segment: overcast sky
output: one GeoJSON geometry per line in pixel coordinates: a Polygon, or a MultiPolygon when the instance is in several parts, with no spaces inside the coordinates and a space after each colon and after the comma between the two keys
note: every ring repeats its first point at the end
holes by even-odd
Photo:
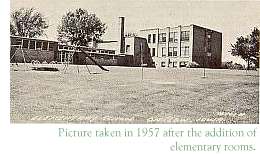
{"type": "Polygon", "coordinates": [[[90,12],[96,14],[102,21],[106,23],[108,28],[103,38],[105,40],[116,40],[116,30],[119,16],[125,16],[126,20],[125,27],[127,32],[137,32],[141,29],[150,28],[162,28],[169,26],[187,25],[194,24],[209,28],[221,32],[223,37],[223,53],[222,60],[238,60],[231,56],[228,52],[230,49],[230,44],[235,42],[237,37],[249,34],[253,28],[257,26],[259,29],[260,21],[260,2],[254,1],[241,2],[239,1],[223,1],[219,2],[209,1],[184,1],[162,0],[11,0],[11,11],[23,7],[34,7],[45,15],[49,21],[50,27],[46,32],[48,39],[56,40],[57,33],[56,30],[62,16],[69,10],[73,10],[80,7],[86,9],[90,12]]]}

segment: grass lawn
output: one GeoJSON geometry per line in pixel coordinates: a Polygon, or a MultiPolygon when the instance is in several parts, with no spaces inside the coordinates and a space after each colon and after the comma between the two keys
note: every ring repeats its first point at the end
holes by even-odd
{"type": "Polygon", "coordinates": [[[203,69],[173,69],[175,68],[166,69],[144,68],[144,80],[141,79],[141,68],[111,66],[107,67],[110,71],[104,72],[95,66],[88,66],[92,74],[89,74],[85,66],[79,66],[79,74],[78,74],[76,65],[70,65],[65,73],[62,71],[63,65],[55,65],[61,71],[55,72],[24,70],[24,65],[19,63],[19,67],[15,66],[11,66],[10,70],[11,78],[10,87],[11,93],[10,104],[11,122],[16,123],[259,123],[259,78],[258,71],[246,71],[211,69],[206,69],[206,78],[202,78],[203,73],[203,69]]]}

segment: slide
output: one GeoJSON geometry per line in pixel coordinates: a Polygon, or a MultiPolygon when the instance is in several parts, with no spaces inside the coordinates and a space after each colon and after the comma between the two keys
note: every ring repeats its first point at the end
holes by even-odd
{"type": "Polygon", "coordinates": [[[80,51],[84,52],[89,59],[93,62],[94,62],[94,64],[98,66],[100,68],[105,71],[110,71],[102,66],[97,62],[85,51],[84,51],[80,48],[79,47],[80,51]]]}

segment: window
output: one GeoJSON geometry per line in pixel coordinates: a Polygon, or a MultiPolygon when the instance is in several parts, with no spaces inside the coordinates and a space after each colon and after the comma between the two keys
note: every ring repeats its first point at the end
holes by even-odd
{"type": "Polygon", "coordinates": [[[29,43],[29,40],[23,40],[23,43],[22,48],[24,48],[28,49],[29,44],[28,46],[29,43]]]}
{"type": "Polygon", "coordinates": [[[130,45],[126,45],[126,52],[130,52],[130,45]]]}
{"type": "Polygon", "coordinates": [[[166,33],[162,33],[160,34],[159,35],[159,42],[166,42],[166,33]]]}
{"type": "Polygon", "coordinates": [[[46,42],[43,42],[42,49],[43,50],[47,50],[48,46],[48,42],[44,41],[46,42]]]}
{"type": "Polygon", "coordinates": [[[63,46],[61,45],[58,46],[59,49],[63,49],[63,46]]]}
{"type": "Polygon", "coordinates": [[[171,67],[173,62],[169,59],[168,62],[168,67],[171,67]]]}
{"type": "Polygon", "coordinates": [[[11,45],[21,45],[22,43],[22,39],[18,38],[11,38],[11,45]]]}
{"type": "Polygon", "coordinates": [[[54,43],[49,43],[49,51],[54,51],[54,43]]]}
{"type": "Polygon", "coordinates": [[[165,57],[166,55],[166,48],[164,47],[162,47],[162,57],[165,57]]]}
{"type": "Polygon", "coordinates": [[[41,41],[37,41],[36,44],[36,49],[41,49],[42,45],[42,42],[41,41]]]}
{"type": "Polygon", "coordinates": [[[31,40],[30,41],[29,49],[35,49],[35,41],[31,40]]]}
{"type": "Polygon", "coordinates": [[[177,62],[173,62],[173,67],[176,68],[177,68],[177,62]]]}
{"type": "Polygon", "coordinates": [[[181,34],[181,41],[189,41],[189,31],[182,31],[181,34]]]}
{"type": "Polygon", "coordinates": [[[161,67],[165,67],[165,62],[161,62],[161,67]]]}
{"type": "Polygon", "coordinates": [[[151,34],[148,34],[148,43],[151,43],[151,34]]]}
{"type": "Polygon", "coordinates": [[[174,42],[177,43],[178,41],[178,33],[176,32],[174,32],[174,42]]]}
{"type": "Polygon", "coordinates": [[[181,47],[181,51],[180,56],[185,56],[183,57],[189,56],[189,46],[183,46],[185,47],[181,47]]]}
{"type": "Polygon", "coordinates": [[[177,47],[173,47],[173,56],[177,56],[177,47]]]}
{"type": "Polygon", "coordinates": [[[173,47],[169,47],[168,56],[173,56],[173,47]]]}
{"type": "Polygon", "coordinates": [[[157,42],[156,41],[156,34],[153,34],[153,43],[157,42]]]}
{"type": "Polygon", "coordinates": [[[109,51],[109,54],[115,54],[115,51],[109,51]]]}
{"type": "Polygon", "coordinates": [[[65,52],[61,52],[61,59],[62,57],[61,62],[65,62],[66,58],[65,60],[65,52]]]}
{"type": "Polygon", "coordinates": [[[156,56],[155,55],[155,48],[152,48],[152,57],[156,56]]]}
{"type": "Polygon", "coordinates": [[[169,42],[173,42],[174,37],[174,33],[172,32],[170,32],[169,37],[169,42]]]}

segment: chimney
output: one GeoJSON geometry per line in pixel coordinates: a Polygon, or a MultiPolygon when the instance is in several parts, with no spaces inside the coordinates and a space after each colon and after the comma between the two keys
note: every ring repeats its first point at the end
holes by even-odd
{"type": "Polygon", "coordinates": [[[124,27],[125,17],[119,17],[119,54],[125,53],[125,44],[124,31],[124,27]]]}

